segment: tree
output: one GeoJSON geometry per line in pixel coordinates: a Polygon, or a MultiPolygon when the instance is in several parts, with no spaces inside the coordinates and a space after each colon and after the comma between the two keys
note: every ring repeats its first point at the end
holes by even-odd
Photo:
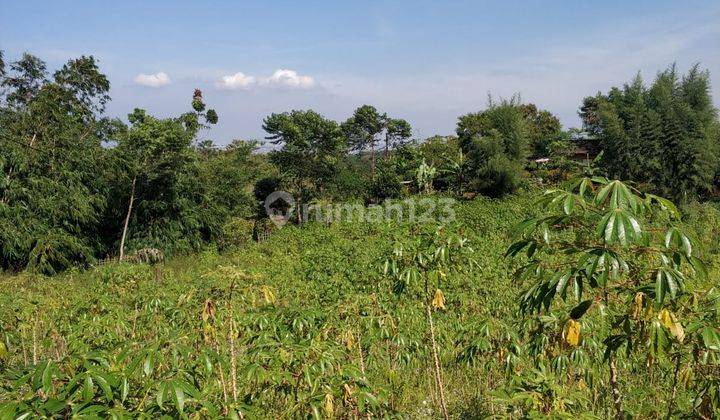
{"type": "Polygon", "coordinates": [[[561,124],[558,118],[550,112],[546,110],[539,110],[535,104],[524,104],[519,106],[524,114],[525,121],[527,122],[527,127],[530,149],[530,153],[532,157],[549,157],[552,153],[553,144],[562,139],[563,135],[561,124]]]}
{"type": "Polygon", "coordinates": [[[4,53],[1,49],[0,52],[0,77],[4,77],[6,73],[4,58],[4,53]]]}
{"type": "Polygon", "coordinates": [[[101,113],[105,111],[105,106],[110,99],[109,93],[110,84],[105,75],[101,73],[93,56],[82,56],[78,59],[74,59],[69,61],[59,70],[55,72],[54,77],[55,81],[69,92],[79,101],[82,108],[93,113],[101,113]]]}
{"type": "Polygon", "coordinates": [[[424,159],[429,165],[437,168],[437,175],[433,181],[433,188],[439,190],[451,190],[462,194],[466,183],[467,160],[465,155],[460,147],[456,136],[433,136],[425,140],[418,146],[422,153],[424,159]]]}
{"type": "Polygon", "coordinates": [[[405,119],[398,119],[388,118],[385,114],[383,120],[384,121],[385,133],[385,159],[389,158],[389,150],[397,147],[403,144],[411,137],[412,133],[411,125],[405,119]]]}
{"type": "Polygon", "coordinates": [[[210,201],[205,187],[200,181],[197,157],[191,146],[199,130],[218,119],[211,109],[204,114],[205,107],[200,90],[195,90],[192,102],[193,112],[186,113],[176,118],[158,119],[147,114],[144,110],[136,109],[128,117],[131,125],[120,139],[118,146],[114,151],[118,160],[123,163],[121,173],[129,181],[129,194],[117,190],[116,197],[123,197],[127,203],[119,246],[119,260],[124,259],[126,238],[130,230],[135,248],[148,247],[161,248],[167,253],[183,252],[198,249],[200,244],[216,234],[222,221],[222,216],[216,204],[210,201]]]}
{"type": "Polygon", "coordinates": [[[210,146],[208,142],[204,142],[199,150],[199,171],[200,181],[208,197],[208,202],[217,208],[223,219],[232,218],[249,218],[255,216],[257,212],[256,200],[250,187],[265,176],[275,175],[275,170],[263,155],[254,154],[258,143],[240,140],[236,140],[224,148],[218,149],[210,146]]]}
{"type": "Polygon", "coordinates": [[[273,144],[282,145],[281,149],[270,154],[270,160],[278,167],[282,177],[286,179],[296,196],[298,222],[302,222],[302,202],[308,202],[312,195],[316,194],[327,187],[327,182],[333,175],[333,169],[342,157],[346,149],[347,144],[337,123],[327,119],[312,110],[302,111],[294,111],[270,115],[264,119],[263,128],[268,134],[267,139],[271,140],[273,144]]]}
{"type": "Polygon", "coordinates": [[[0,169],[4,173],[0,182],[0,247],[2,251],[2,267],[11,269],[30,268],[47,273],[54,273],[73,265],[90,263],[102,245],[98,238],[98,215],[106,206],[106,186],[103,175],[106,166],[105,151],[100,145],[113,124],[100,116],[102,109],[90,105],[108,99],[109,82],[99,71],[93,57],[83,57],[81,66],[76,65],[79,60],[71,60],[49,80],[45,63],[32,55],[24,54],[21,59],[10,64],[10,72],[3,77],[0,83],[4,90],[6,106],[0,107],[0,169]]]}
{"type": "Polygon", "coordinates": [[[477,191],[492,196],[499,196],[514,191],[518,186],[529,148],[528,123],[523,109],[520,104],[519,97],[515,96],[509,100],[503,100],[495,104],[491,99],[488,107],[485,111],[464,115],[459,118],[457,129],[460,147],[466,156],[471,187],[477,191]]]}
{"type": "Polygon", "coordinates": [[[585,98],[580,109],[580,114],[585,130],[598,139],[603,149],[602,167],[610,176],[628,179],[647,185],[650,190],[678,199],[684,199],[705,193],[712,187],[714,178],[720,167],[720,127],[710,94],[709,74],[695,65],[681,78],[674,65],[659,73],[650,87],[645,86],[639,74],[629,83],[620,88],[613,87],[608,93],[585,98]]]}
{"type": "Polygon", "coordinates": [[[368,105],[363,105],[355,110],[352,116],[340,126],[347,139],[348,145],[354,150],[360,151],[365,150],[369,147],[371,150],[371,178],[374,179],[375,175],[375,147],[379,140],[378,135],[383,131],[385,124],[385,119],[374,106],[368,105]]]}
{"type": "Polygon", "coordinates": [[[394,162],[383,160],[378,166],[378,170],[375,179],[371,181],[369,190],[371,198],[376,202],[388,199],[401,197],[403,192],[402,179],[398,174],[394,162]]]}
{"type": "Polygon", "coordinates": [[[11,74],[4,78],[0,86],[7,88],[11,91],[6,97],[6,101],[11,105],[17,107],[25,106],[30,102],[47,80],[47,71],[45,62],[34,56],[27,53],[24,53],[21,59],[15,62],[11,63],[10,68],[11,74]]]}

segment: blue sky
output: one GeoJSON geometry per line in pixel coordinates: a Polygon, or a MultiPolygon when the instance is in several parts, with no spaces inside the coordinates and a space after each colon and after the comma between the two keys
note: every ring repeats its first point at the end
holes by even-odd
{"type": "Polygon", "coordinates": [[[517,92],[527,101],[556,113],[566,127],[579,125],[576,111],[582,97],[628,81],[640,70],[647,80],[675,60],[682,71],[697,61],[711,72],[715,104],[720,102],[720,1],[605,1],[601,2],[515,1],[268,1],[247,2],[131,1],[0,1],[0,47],[11,61],[26,50],[46,60],[51,69],[81,54],[97,56],[112,85],[109,114],[122,117],[138,106],[162,117],[187,111],[194,87],[202,89],[207,103],[218,110],[221,122],[206,135],[222,145],[233,139],[262,138],[262,118],[272,112],[312,108],[332,119],[343,120],[360,104],[370,103],[393,116],[405,118],[413,125],[416,138],[453,133],[457,116],[484,108],[489,94],[507,97],[517,92]]]}

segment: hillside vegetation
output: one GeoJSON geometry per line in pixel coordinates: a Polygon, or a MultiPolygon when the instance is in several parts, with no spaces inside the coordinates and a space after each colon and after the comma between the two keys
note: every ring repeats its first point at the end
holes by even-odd
{"type": "Polygon", "coordinates": [[[697,64],[682,75],[673,64],[646,83],[641,77],[578,101],[582,128],[563,128],[556,115],[516,96],[488,99],[487,104],[458,117],[455,134],[415,140],[409,121],[365,103],[337,122],[311,109],[276,110],[262,119],[265,141],[234,140],[221,147],[205,137],[222,118],[212,107],[214,90],[194,89],[184,113],[160,117],[137,107],[124,120],[106,115],[111,83],[94,56],[80,56],[51,71],[43,60],[27,53],[7,61],[0,53],[0,418],[221,418],[476,418],[481,417],[711,418],[720,416],[720,318],[719,265],[720,120],[712,99],[709,73],[697,64]]]}
{"type": "MultiPolygon", "coordinates": [[[[84,272],[72,271],[50,278],[28,273],[2,279],[4,292],[0,295],[0,319],[4,343],[0,348],[0,418],[19,416],[143,416],[149,418],[186,415],[196,418],[231,416],[243,418],[400,416],[405,417],[443,417],[421,289],[410,288],[400,293],[384,266],[400,243],[409,248],[419,233],[437,226],[399,223],[309,223],[300,228],[290,225],[273,233],[266,242],[251,243],[227,253],[206,252],[157,264],[108,263],[84,272]]],[[[454,418],[554,415],[604,418],[614,414],[602,350],[603,310],[582,318],[582,343],[568,346],[559,311],[549,311],[534,319],[520,314],[520,293],[526,287],[513,279],[513,264],[503,256],[515,236],[512,228],[523,218],[538,213],[534,192],[498,199],[479,198],[456,205],[457,221],[445,227],[447,235],[457,234],[468,239],[470,268],[448,273],[442,284],[443,300],[433,302],[434,332],[449,415],[454,418]],[[527,326],[538,319],[547,331],[539,336],[527,326]]],[[[709,381],[701,367],[714,359],[687,361],[678,380],[671,354],[653,353],[649,344],[628,356],[618,353],[620,383],[627,412],[646,418],[665,416],[671,398],[680,412],[711,413],[718,396],[697,394],[709,381]]],[[[716,239],[720,225],[720,211],[706,204],[686,207],[684,229],[702,248],[701,254],[709,263],[709,281],[688,283],[686,292],[699,304],[715,298],[715,310],[703,314],[717,325],[719,307],[716,289],[720,260],[716,239]]]]}

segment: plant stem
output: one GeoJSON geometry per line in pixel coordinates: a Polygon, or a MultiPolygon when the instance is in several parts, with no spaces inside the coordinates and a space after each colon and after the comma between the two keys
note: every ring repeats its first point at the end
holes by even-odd
{"type": "Polygon", "coordinates": [[[236,368],[237,368],[235,347],[234,338],[235,332],[234,323],[234,319],[231,319],[231,325],[230,329],[229,340],[231,356],[231,374],[232,388],[233,402],[237,402],[237,377],[236,368]]]}
{"type": "Polygon", "coordinates": [[[681,355],[679,352],[676,357],[676,362],[674,371],[672,392],[668,408],[667,419],[670,419],[674,410],[675,406],[675,402],[677,393],[678,380],[679,372],[681,364],[681,355]]]}
{"type": "Polygon", "coordinates": [[[122,261],[124,257],[124,246],[127,232],[133,205],[135,193],[136,183],[137,177],[134,177],[132,182],[131,191],[126,218],[125,218],[123,231],[121,239],[119,260],[122,261]]]}
{"type": "Polygon", "coordinates": [[[441,373],[440,364],[433,324],[431,311],[429,303],[426,302],[426,313],[429,325],[431,340],[435,372],[435,378],[437,383],[442,411],[445,419],[448,420],[449,418],[445,397],[444,392],[444,387],[441,373]]]}
{"type": "Polygon", "coordinates": [[[617,377],[617,369],[614,358],[612,355],[609,360],[610,376],[610,383],[612,392],[613,402],[615,407],[617,419],[623,419],[624,417],[622,406],[622,401],[621,394],[619,390],[618,382],[617,377]]]}

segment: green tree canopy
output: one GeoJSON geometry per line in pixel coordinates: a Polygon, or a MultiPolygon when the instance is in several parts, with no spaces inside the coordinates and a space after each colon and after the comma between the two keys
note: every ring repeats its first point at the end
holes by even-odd
{"type": "Polygon", "coordinates": [[[92,261],[99,246],[96,227],[99,214],[106,206],[106,190],[103,178],[106,162],[101,142],[111,124],[101,116],[102,104],[109,99],[109,81],[100,73],[93,57],[84,57],[69,62],[51,78],[48,78],[45,62],[27,53],[21,59],[10,64],[10,71],[1,80],[5,105],[0,107],[0,170],[0,248],[3,268],[17,269],[25,267],[35,268],[46,273],[52,273],[75,264],[83,264],[92,261]]]}
{"type": "Polygon", "coordinates": [[[274,144],[281,145],[281,149],[270,153],[270,159],[279,169],[282,177],[286,179],[299,204],[306,202],[309,198],[327,188],[327,181],[332,178],[334,169],[346,151],[347,144],[338,124],[311,110],[303,111],[294,111],[271,115],[265,118],[263,128],[268,134],[267,139],[271,140],[274,144]]]}
{"type": "Polygon", "coordinates": [[[620,88],[614,87],[607,93],[585,98],[580,109],[580,114],[586,131],[597,138],[604,152],[601,165],[611,176],[628,179],[648,185],[650,189],[677,199],[696,196],[708,191],[717,175],[720,164],[720,133],[716,111],[711,100],[709,73],[695,64],[684,76],[680,76],[674,65],[657,75],[650,87],[645,85],[639,74],[629,83],[620,88]]]}

